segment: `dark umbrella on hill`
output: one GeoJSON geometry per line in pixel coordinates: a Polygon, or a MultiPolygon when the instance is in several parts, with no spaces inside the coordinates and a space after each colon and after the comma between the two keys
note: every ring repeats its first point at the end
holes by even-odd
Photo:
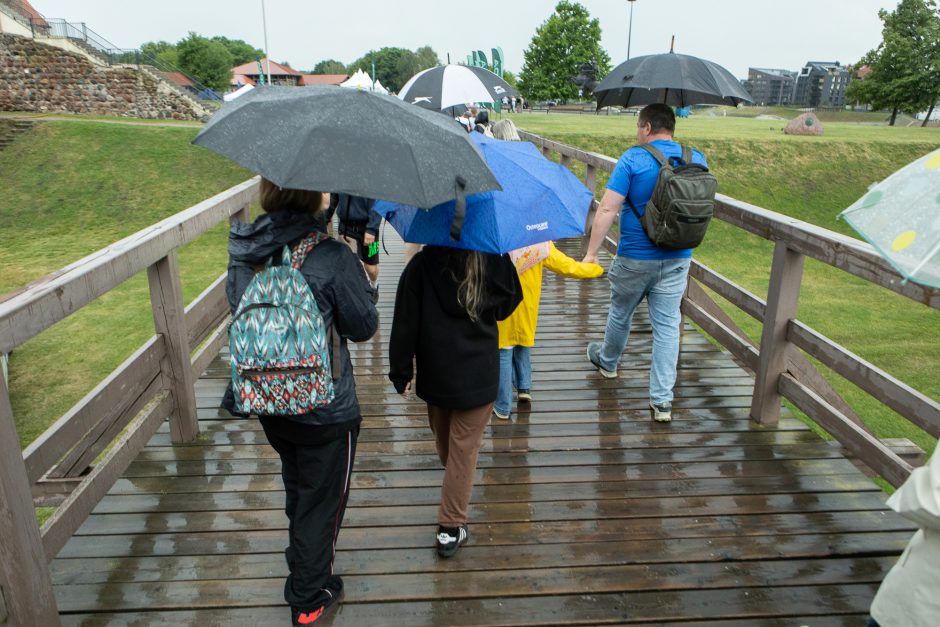
{"type": "Polygon", "coordinates": [[[330,86],[287,87],[269,86],[256,89],[220,109],[193,141],[261,175],[281,187],[336,192],[404,203],[425,208],[480,192],[500,189],[499,183],[486,164],[479,149],[457,125],[436,113],[410,106],[395,97],[330,86]]]}
{"type": "Polygon", "coordinates": [[[406,102],[425,108],[439,111],[467,103],[498,102],[504,97],[519,96],[518,92],[495,73],[481,67],[448,64],[419,72],[406,83],[399,92],[399,98],[406,102]]]}
{"type": "Polygon", "coordinates": [[[617,66],[598,84],[594,91],[598,109],[610,106],[630,107],[658,103],[681,107],[697,104],[722,104],[734,106],[742,102],[752,102],[751,97],[736,78],[726,69],[715,63],[693,56],[671,53],[635,57],[617,66]]]}

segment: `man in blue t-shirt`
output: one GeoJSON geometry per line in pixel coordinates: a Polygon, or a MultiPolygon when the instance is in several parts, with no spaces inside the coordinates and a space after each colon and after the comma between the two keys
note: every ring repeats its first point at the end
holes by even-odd
{"type": "MultiPolygon", "coordinates": [[[[620,214],[620,237],[617,255],[608,272],[611,289],[611,303],[603,342],[591,342],[587,348],[588,358],[605,378],[616,378],[618,363],[628,341],[634,311],[645,296],[653,333],[652,362],[649,387],[650,407],[653,419],[660,422],[670,422],[679,348],[680,306],[686,286],[692,250],[661,248],[652,243],[627,201],[642,215],[654,189],[661,165],[643,148],[633,147],[621,156],[610,178],[593,223],[590,242],[584,261],[597,263],[597,254],[616,217],[620,214]]],[[[676,118],[671,108],[663,104],[652,104],[641,110],[637,123],[637,143],[653,145],[668,158],[681,157],[681,145],[673,140],[676,118]]],[[[707,165],[704,156],[693,150],[693,162],[707,165]]]]}

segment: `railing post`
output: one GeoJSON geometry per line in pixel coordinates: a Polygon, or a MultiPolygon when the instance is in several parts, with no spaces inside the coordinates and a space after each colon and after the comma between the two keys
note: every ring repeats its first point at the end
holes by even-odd
{"type": "MultiPolygon", "coordinates": [[[[587,254],[594,220],[598,204],[593,198],[586,218],[584,229],[585,236],[582,239],[581,253],[582,257],[587,254]]],[[[592,193],[596,195],[597,179],[597,170],[596,166],[590,164],[586,164],[585,177],[585,184],[592,193]]]]}
{"type": "Polygon", "coordinates": [[[169,419],[172,441],[176,443],[189,442],[197,436],[199,432],[194,389],[195,381],[192,370],[177,254],[175,249],[147,269],[156,334],[164,335],[168,352],[161,365],[166,388],[173,394],[175,407],[169,419]]]}
{"type": "Polygon", "coordinates": [[[543,154],[547,159],[551,159],[551,149],[548,147],[543,145],[541,149],[543,154]]]}
{"type": "Polygon", "coordinates": [[[779,378],[786,368],[789,343],[786,337],[788,322],[796,317],[805,256],[788,248],[784,241],[777,240],[775,246],[760,348],[760,356],[753,394],[750,416],[761,424],[775,426],[779,418],[782,400],[778,390],[779,378]]]}
{"type": "Polygon", "coordinates": [[[30,486],[16,430],[6,382],[0,377],[0,588],[8,622],[13,625],[60,625],[58,611],[33,503],[30,486]]]}
{"type": "Polygon", "coordinates": [[[570,163],[571,159],[569,155],[562,153],[560,159],[560,164],[565,167],[570,169],[570,163]]]}

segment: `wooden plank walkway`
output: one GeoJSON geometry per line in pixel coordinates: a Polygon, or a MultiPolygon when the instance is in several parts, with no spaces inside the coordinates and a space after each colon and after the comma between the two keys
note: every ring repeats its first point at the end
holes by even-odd
{"type": "MultiPolygon", "coordinates": [[[[382,255],[381,328],[373,340],[352,349],[364,418],[349,505],[335,566],[346,582],[346,599],[333,621],[338,625],[603,624],[688,621],[697,624],[862,625],[875,589],[914,531],[908,523],[883,507],[885,496],[831,445],[786,414],[775,429],[764,428],[747,418],[753,378],[691,328],[684,334],[673,424],[653,424],[645,407],[651,336],[644,312],[639,313],[618,380],[603,380],[584,358],[585,342],[602,336],[608,298],[607,280],[573,281],[546,274],[534,367],[533,401],[529,411],[514,411],[512,423],[493,422],[487,431],[471,506],[471,541],[451,560],[438,559],[433,547],[441,473],[422,402],[405,402],[387,383],[387,345],[397,277],[402,269],[401,244],[389,232],[389,256],[382,255]]],[[[196,384],[202,436],[191,445],[173,447],[165,424],[51,565],[59,606],[66,625],[262,625],[290,623],[282,598],[286,528],[278,460],[256,422],[222,418],[216,410],[229,372],[220,357],[196,384]]]]}

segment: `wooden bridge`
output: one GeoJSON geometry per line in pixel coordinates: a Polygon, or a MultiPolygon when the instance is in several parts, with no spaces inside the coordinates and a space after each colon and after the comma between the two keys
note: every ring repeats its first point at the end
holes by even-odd
{"type": "MultiPolygon", "coordinates": [[[[792,400],[868,466],[897,486],[911,467],[861,426],[804,355],[812,356],[879,398],[936,437],[940,432],[940,406],[794,319],[805,255],[940,309],[940,292],[898,282],[892,270],[863,243],[723,197],[718,218],[778,242],[766,302],[697,263],[682,310],[724,348],[685,325],[673,424],[654,424],[646,411],[650,333],[641,311],[618,380],[601,379],[584,357],[585,343],[602,335],[609,292],[605,280],[575,282],[546,275],[536,349],[532,408],[488,427],[471,506],[471,542],[451,560],[438,559],[432,546],[442,474],[422,404],[396,396],[385,378],[395,279],[402,269],[400,244],[389,237],[390,256],[382,256],[381,328],[374,339],[351,348],[364,417],[352,491],[336,562],[348,595],[333,624],[364,625],[583,624],[690,621],[699,624],[861,624],[876,588],[912,533],[911,525],[883,507],[884,494],[847,459],[838,443],[824,441],[781,408],[781,397],[792,400]],[[764,322],[760,351],[709,297],[703,285],[764,322]]],[[[19,451],[5,384],[0,377],[0,558],[4,613],[11,624],[284,624],[290,615],[282,600],[286,527],[278,460],[256,422],[221,416],[217,409],[228,373],[223,352],[227,311],[221,279],[188,307],[183,307],[175,249],[231,216],[244,218],[257,193],[257,181],[250,181],[80,261],[0,303],[0,353],[9,351],[140,271],[149,272],[156,335],[25,451],[19,451]],[[33,498],[65,499],[41,530],[35,522],[33,498]]],[[[529,135],[542,148],[585,163],[588,186],[614,161],[529,135]]],[[[580,242],[564,242],[575,256],[580,242]]]]}

